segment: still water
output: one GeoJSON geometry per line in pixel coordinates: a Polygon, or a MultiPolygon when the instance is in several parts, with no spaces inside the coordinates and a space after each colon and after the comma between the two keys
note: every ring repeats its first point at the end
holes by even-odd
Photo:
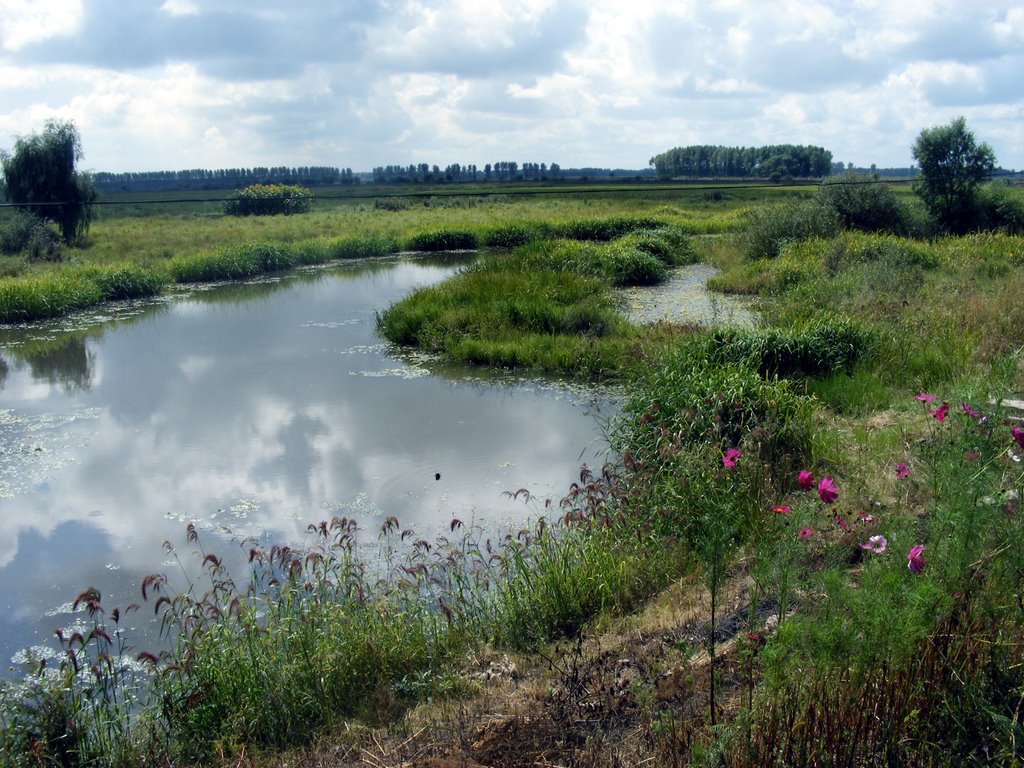
{"type": "MultiPolygon", "coordinates": [[[[439,282],[460,266],[460,257],[426,259],[409,257],[347,265],[243,285],[223,285],[139,305],[116,307],[62,324],[0,329],[0,657],[4,671],[16,666],[22,648],[49,644],[54,630],[83,620],[71,612],[71,600],[89,585],[100,589],[107,609],[140,601],[139,582],[144,575],[178,568],[161,546],[165,539],[186,553],[185,526],[194,520],[208,549],[229,548],[232,537],[253,536],[280,543],[301,543],[307,524],[339,515],[356,518],[372,542],[380,522],[390,514],[427,537],[446,527],[453,516],[487,525],[512,524],[538,512],[502,494],[524,487],[540,498],[559,498],[578,475],[580,463],[599,464],[605,459],[602,426],[612,408],[607,399],[551,382],[483,379],[477,371],[443,369],[431,361],[397,357],[375,334],[375,314],[418,286],[439,282]]],[[[152,611],[140,611],[133,621],[144,624],[152,611]]]]}

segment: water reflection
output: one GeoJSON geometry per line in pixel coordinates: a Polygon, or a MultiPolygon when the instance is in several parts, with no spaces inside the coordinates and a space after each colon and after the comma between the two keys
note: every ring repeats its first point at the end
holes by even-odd
{"type": "Polygon", "coordinates": [[[391,259],[240,285],[219,286],[153,305],[119,308],[118,317],[98,316],[67,330],[53,326],[0,330],[0,359],[7,368],[0,401],[0,658],[8,661],[20,647],[46,641],[55,627],[69,623],[66,606],[85,586],[98,586],[109,606],[138,602],[141,576],[168,568],[161,541],[181,543],[187,521],[281,541],[300,540],[308,523],[339,514],[353,516],[371,532],[389,514],[428,535],[456,517],[486,521],[521,519],[529,510],[501,494],[524,486],[539,496],[559,496],[576,476],[580,461],[599,462],[601,401],[555,384],[466,378],[466,370],[434,368],[414,356],[397,360],[374,334],[375,313],[417,286],[441,280],[459,266],[449,260],[391,259]]]}

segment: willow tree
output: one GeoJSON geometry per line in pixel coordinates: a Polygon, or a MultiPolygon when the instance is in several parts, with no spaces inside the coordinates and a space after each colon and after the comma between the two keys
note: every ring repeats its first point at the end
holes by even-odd
{"type": "Polygon", "coordinates": [[[42,133],[17,138],[13,153],[0,152],[0,158],[4,179],[4,194],[8,201],[41,218],[55,222],[59,226],[63,240],[69,244],[86,233],[92,218],[96,193],[91,174],[76,170],[76,164],[82,157],[80,136],[73,122],[51,120],[46,123],[42,133]]]}
{"type": "Polygon", "coordinates": [[[978,144],[973,134],[967,127],[964,117],[959,116],[946,125],[923,129],[912,147],[912,153],[920,168],[920,178],[915,184],[915,190],[933,216],[944,229],[957,234],[964,233],[976,225],[978,216],[977,195],[978,187],[990,177],[995,165],[995,154],[987,143],[978,144]]]}

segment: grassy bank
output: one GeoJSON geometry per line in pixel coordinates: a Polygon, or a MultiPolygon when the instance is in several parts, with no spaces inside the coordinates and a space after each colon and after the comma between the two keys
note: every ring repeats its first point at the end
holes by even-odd
{"type": "MultiPolygon", "coordinates": [[[[153,676],[139,677],[116,630],[124,619],[88,592],[80,597],[92,615],[88,629],[63,641],[67,661],[20,686],[5,686],[0,711],[4,752],[29,765],[35,755],[66,764],[135,764],[144,752],[173,763],[236,758],[316,741],[364,745],[346,723],[400,723],[413,707],[466,698],[481,688],[464,670],[468,653],[543,654],[554,676],[484,739],[453,739],[427,753],[501,764],[828,765],[1010,765],[1021,758],[1020,700],[1024,693],[1023,547],[1024,421],[1001,399],[1024,392],[1024,237],[1000,233],[937,239],[919,236],[914,211],[885,219],[887,230],[865,231],[805,209],[806,202],[729,212],[731,236],[695,239],[683,212],[620,210],[598,217],[509,216],[481,229],[456,216],[442,227],[275,243],[216,251],[231,275],[286,268],[347,249],[499,244],[507,247],[440,285],[414,293],[379,316],[380,331],[390,340],[455,360],[622,380],[628,395],[610,436],[620,459],[602,473],[588,473],[532,526],[498,541],[453,519],[449,538],[418,542],[390,519],[379,533],[376,562],[357,555],[355,523],[337,518],[311,526],[308,549],[251,547],[248,573],[227,574],[220,553],[199,552],[208,581],[181,594],[158,575],[144,583],[146,603],[163,615],[173,644],[163,655],[139,657],[153,676]],[[614,309],[613,286],[655,283],[673,264],[712,259],[721,269],[717,289],[765,297],[760,328],[631,327],[614,309]],[[632,621],[648,599],[669,586],[674,600],[700,603],[701,610],[658,634],[658,650],[634,658],[630,675],[603,638],[593,659],[550,644],[632,621]]],[[[166,280],[210,279],[205,255],[184,254],[165,260],[166,280]]],[[[400,724],[400,742],[415,745],[420,733],[400,724]]]]}

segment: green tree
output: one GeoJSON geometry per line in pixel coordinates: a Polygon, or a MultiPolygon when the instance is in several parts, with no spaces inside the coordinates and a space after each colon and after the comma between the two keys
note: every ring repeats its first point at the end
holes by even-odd
{"type": "Polygon", "coordinates": [[[995,155],[988,143],[977,144],[973,133],[967,128],[965,118],[959,116],[946,125],[923,129],[912,146],[912,153],[920,168],[920,178],[915,185],[915,190],[931,214],[942,227],[953,233],[963,233],[975,226],[978,220],[977,194],[979,185],[988,179],[995,166],[995,155]]]}
{"type": "Polygon", "coordinates": [[[42,133],[17,138],[13,153],[0,152],[6,199],[40,218],[51,220],[59,226],[63,240],[69,244],[86,233],[92,218],[96,193],[91,174],[77,171],[75,166],[82,156],[80,136],[73,122],[51,120],[46,123],[42,133]]]}

